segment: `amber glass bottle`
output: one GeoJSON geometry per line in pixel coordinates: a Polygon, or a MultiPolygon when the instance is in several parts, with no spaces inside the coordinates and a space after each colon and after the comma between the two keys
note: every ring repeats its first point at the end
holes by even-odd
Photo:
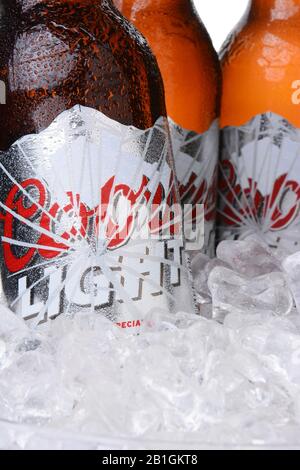
{"type": "Polygon", "coordinates": [[[0,28],[1,53],[0,58],[0,78],[6,85],[6,101],[5,112],[0,113],[0,148],[4,150],[21,136],[45,129],[59,113],[77,104],[93,107],[121,123],[144,129],[152,126],[157,118],[165,114],[165,108],[160,76],[154,59],[140,35],[127,25],[108,0],[1,0],[0,5],[2,10],[0,28]]]}
{"type": "Polygon", "coordinates": [[[135,241],[137,235],[134,223],[139,205],[144,204],[151,213],[151,203],[162,204],[167,196],[169,205],[177,201],[177,194],[161,76],[156,62],[144,38],[128,23],[108,0],[0,0],[0,82],[6,94],[0,105],[0,202],[2,282],[5,300],[23,318],[38,323],[52,319],[63,313],[74,314],[85,310],[102,313],[125,328],[139,327],[145,314],[157,306],[172,311],[183,308],[178,301],[179,297],[191,299],[187,271],[183,269],[184,259],[181,240],[168,239],[135,241]]]}
{"type": "Polygon", "coordinates": [[[251,0],[244,16],[225,44],[221,54],[223,74],[223,92],[221,116],[221,125],[223,129],[222,172],[220,202],[220,232],[221,238],[243,237],[254,232],[268,242],[270,246],[281,247],[291,251],[299,249],[300,169],[299,149],[300,123],[299,93],[300,77],[300,0],[251,0]]]}
{"type": "Polygon", "coordinates": [[[181,195],[183,203],[204,203],[206,212],[206,251],[213,253],[214,247],[214,225],[216,197],[216,169],[218,138],[218,133],[216,121],[219,116],[219,104],[221,81],[221,76],[218,58],[205,27],[199,17],[191,0],[114,0],[116,5],[126,17],[131,20],[147,39],[157,58],[163,78],[165,88],[167,109],[172,125],[176,167],[180,186],[181,195]]]}

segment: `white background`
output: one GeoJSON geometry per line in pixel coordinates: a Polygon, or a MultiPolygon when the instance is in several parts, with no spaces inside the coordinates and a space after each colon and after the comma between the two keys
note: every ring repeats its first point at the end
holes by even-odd
{"type": "Polygon", "coordinates": [[[216,49],[218,50],[226,38],[229,33],[240,19],[248,4],[248,0],[194,0],[194,3],[213,40],[216,49]]]}

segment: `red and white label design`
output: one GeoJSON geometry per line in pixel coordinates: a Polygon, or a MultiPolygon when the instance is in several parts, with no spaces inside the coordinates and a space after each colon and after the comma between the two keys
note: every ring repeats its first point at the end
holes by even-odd
{"type": "Polygon", "coordinates": [[[160,119],[153,128],[143,131],[119,124],[93,109],[77,106],[61,114],[43,133],[23,137],[6,152],[0,153],[0,209],[3,295],[9,306],[25,319],[35,324],[56,318],[59,314],[72,314],[88,310],[102,313],[120,325],[138,327],[147,313],[157,307],[173,311],[183,308],[179,298],[190,298],[189,271],[185,268],[183,238],[175,235],[180,229],[171,217],[168,208],[177,202],[174,173],[169,159],[168,130],[164,120],[160,119]],[[168,237],[163,229],[168,226],[168,237]]]}
{"type": "Polygon", "coordinates": [[[223,144],[221,164],[220,199],[220,208],[221,222],[220,233],[221,239],[233,238],[237,239],[252,233],[259,234],[272,247],[279,247],[289,252],[299,251],[300,245],[300,130],[296,129],[285,119],[272,113],[257,116],[244,126],[239,128],[224,128],[223,133],[223,144]]]}
{"type": "Polygon", "coordinates": [[[179,191],[182,204],[195,206],[200,204],[204,205],[204,215],[205,219],[204,232],[204,243],[203,252],[213,257],[215,253],[215,231],[217,196],[218,162],[219,140],[219,128],[218,121],[214,122],[206,133],[200,134],[182,128],[169,119],[171,131],[176,171],[177,178],[179,182],[179,191]]]}

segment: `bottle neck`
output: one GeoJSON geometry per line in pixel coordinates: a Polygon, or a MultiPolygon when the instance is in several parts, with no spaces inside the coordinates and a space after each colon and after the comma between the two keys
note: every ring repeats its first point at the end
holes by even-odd
{"type": "Polygon", "coordinates": [[[182,13],[186,13],[193,10],[194,8],[193,0],[114,0],[114,4],[128,17],[133,17],[136,13],[148,10],[163,11],[177,11],[182,13]]]}
{"type": "Polygon", "coordinates": [[[295,19],[300,20],[300,0],[251,0],[250,9],[250,16],[255,19],[259,18],[267,21],[284,20],[295,19]]]}

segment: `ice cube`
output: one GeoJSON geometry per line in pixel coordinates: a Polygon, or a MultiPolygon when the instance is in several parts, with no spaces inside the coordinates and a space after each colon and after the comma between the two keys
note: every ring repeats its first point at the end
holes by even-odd
{"type": "Polygon", "coordinates": [[[195,290],[197,294],[197,299],[199,304],[203,305],[211,303],[211,295],[210,291],[208,287],[208,279],[211,272],[214,268],[220,266],[229,267],[225,262],[216,258],[212,259],[200,253],[192,262],[192,270],[194,285],[195,290]]]}
{"type": "Polygon", "coordinates": [[[300,312],[300,252],[298,252],[288,257],[287,257],[283,263],[283,267],[286,273],[289,285],[291,290],[292,290],[297,307],[299,314],[300,312]]]}
{"type": "Polygon", "coordinates": [[[282,270],[280,263],[271,251],[268,246],[263,244],[258,238],[251,238],[243,241],[235,241],[229,240],[221,242],[218,246],[217,251],[217,257],[225,263],[226,263],[235,271],[248,277],[255,277],[282,270]]]}
{"type": "Polygon", "coordinates": [[[264,312],[257,314],[253,314],[246,312],[242,314],[234,312],[227,315],[224,321],[224,326],[231,329],[235,330],[238,332],[243,329],[250,327],[258,327],[267,324],[274,315],[270,312],[264,312]]]}
{"type": "Polygon", "coordinates": [[[222,318],[230,313],[249,313],[256,314],[264,312],[269,312],[275,315],[288,315],[291,311],[293,307],[293,300],[284,276],[280,273],[271,273],[261,276],[252,279],[222,267],[217,267],[211,272],[208,284],[212,295],[214,316],[217,318],[222,318]]]}
{"type": "Polygon", "coordinates": [[[1,374],[0,389],[0,416],[8,420],[39,422],[52,418],[59,417],[65,413],[70,413],[74,403],[72,395],[65,386],[61,384],[60,370],[50,356],[45,354],[34,351],[19,354],[11,364],[4,368],[1,374]]]}
{"type": "Polygon", "coordinates": [[[0,365],[1,363],[1,362],[6,352],[6,345],[4,341],[2,340],[0,340],[0,365]]]}
{"type": "Polygon", "coordinates": [[[29,330],[24,321],[15,314],[10,310],[3,305],[0,305],[0,339],[7,341],[14,341],[22,337],[27,334],[28,334],[29,330]]]}
{"type": "Polygon", "coordinates": [[[292,384],[300,385],[300,336],[291,332],[282,330],[277,326],[270,327],[270,333],[267,339],[266,345],[263,354],[269,357],[268,365],[277,375],[280,371],[285,378],[285,383],[289,382],[288,389],[293,390],[292,384]]]}
{"type": "Polygon", "coordinates": [[[290,321],[295,327],[297,331],[298,334],[300,334],[300,316],[298,310],[295,308],[294,308],[291,313],[288,317],[290,321]]]}

